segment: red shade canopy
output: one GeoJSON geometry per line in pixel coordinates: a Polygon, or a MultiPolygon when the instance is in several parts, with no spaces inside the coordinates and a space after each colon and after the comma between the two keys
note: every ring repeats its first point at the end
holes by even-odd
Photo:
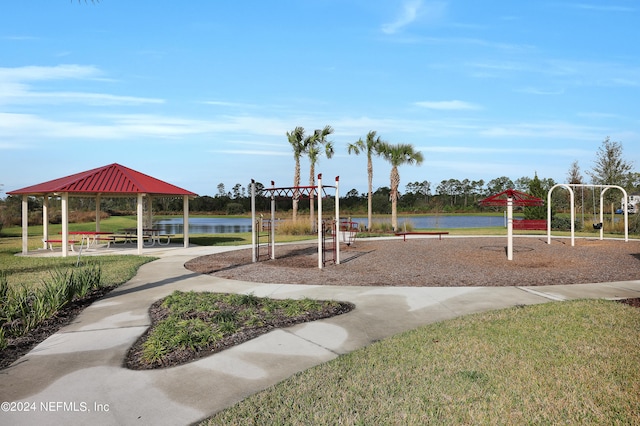
{"type": "Polygon", "coordinates": [[[544,205],[544,200],[522,192],[512,189],[508,189],[504,191],[479,201],[479,204],[483,206],[506,206],[510,197],[512,200],[513,206],[540,206],[544,205]]]}
{"type": "Polygon", "coordinates": [[[102,194],[113,195],[138,194],[165,195],[196,196],[196,194],[121,165],[115,163],[109,165],[79,173],[13,191],[6,192],[10,195],[42,195],[54,193],[87,194],[102,194]]]}

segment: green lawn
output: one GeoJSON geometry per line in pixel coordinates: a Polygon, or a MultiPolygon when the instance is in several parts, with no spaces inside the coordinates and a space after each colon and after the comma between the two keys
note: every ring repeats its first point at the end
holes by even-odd
{"type": "Polygon", "coordinates": [[[207,425],[322,424],[372,425],[376,424],[502,424],[506,425],[523,424],[640,424],[640,310],[614,302],[597,300],[554,303],[514,308],[469,316],[430,325],[395,336],[296,375],[219,413],[201,424],[207,425]]]}
{"type": "MultiPolygon", "coordinates": [[[[218,414],[204,424],[551,424],[640,424],[640,314],[638,309],[607,301],[577,301],[522,307],[469,316],[428,326],[393,337],[299,374],[218,414]]],[[[75,265],[76,258],[30,258],[13,256],[20,251],[20,228],[4,229],[0,244],[0,270],[6,272],[12,284],[37,284],[54,267],[75,265]]],[[[109,280],[116,284],[128,280],[141,264],[151,259],[143,256],[108,256],[101,259],[103,273],[113,275],[109,280]]],[[[250,244],[250,233],[245,234],[199,235],[190,237],[193,244],[250,244]]],[[[448,230],[453,235],[503,235],[507,232],[501,227],[475,230],[448,230]]],[[[115,230],[129,226],[126,218],[111,218],[102,222],[102,230],[115,230]]],[[[30,227],[30,248],[40,247],[41,227],[30,227]]],[[[94,224],[71,225],[72,230],[91,229],[94,224]]],[[[292,237],[278,237],[282,241],[293,241],[292,237]]]]}

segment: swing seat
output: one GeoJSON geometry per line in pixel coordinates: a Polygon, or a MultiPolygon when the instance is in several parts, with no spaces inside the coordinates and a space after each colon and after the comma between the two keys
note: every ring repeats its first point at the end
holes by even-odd
{"type": "Polygon", "coordinates": [[[601,223],[595,223],[594,222],[593,227],[595,230],[599,230],[602,229],[602,225],[604,224],[601,223]]]}

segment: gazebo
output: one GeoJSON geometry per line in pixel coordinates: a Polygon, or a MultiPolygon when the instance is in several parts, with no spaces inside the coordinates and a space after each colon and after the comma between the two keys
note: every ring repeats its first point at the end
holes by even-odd
{"type": "MultiPolygon", "coordinates": [[[[143,236],[144,202],[148,206],[147,211],[151,217],[151,203],[153,197],[183,196],[184,236],[184,248],[189,246],[188,218],[189,210],[189,198],[198,195],[191,192],[116,163],[9,192],[6,192],[10,195],[22,195],[22,253],[26,254],[28,250],[28,197],[43,197],[43,240],[48,239],[49,227],[48,207],[50,197],[61,197],[62,227],[61,237],[64,242],[69,241],[68,217],[68,203],[69,197],[96,197],[96,232],[100,232],[100,200],[104,197],[136,197],[137,235],[143,236]]],[[[141,237],[137,239],[137,254],[142,254],[144,241],[141,237]]],[[[68,256],[68,244],[62,243],[62,253],[64,257],[68,256]]]]}

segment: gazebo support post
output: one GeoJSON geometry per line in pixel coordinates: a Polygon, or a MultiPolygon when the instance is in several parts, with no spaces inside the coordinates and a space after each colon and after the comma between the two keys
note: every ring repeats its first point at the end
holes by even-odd
{"type": "Polygon", "coordinates": [[[144,201],[142,193],[138,193],[137,198],[137,206],[136,204],[137,212],[137,254],[142,255],[144,241],[143,212],[143,203],[144,201]]]}
{"type": "Polygon", "coordinates": [[[61,194],[61,199],[62,221],[62,256],[67,258],[68,254],[69,229],[68,224],[69,219],[68,208],[69,194],[66,192],[61,194]]]}
{"type": "Polygon", "coordinates": [[[189,198],[186,194],[183,197],[183,247],[188,249],[189,245],[189,198]]]}
{"type": "Polygon", "coordinates": [[[28,196],[23,194],[22,201],[22,253],[27,255],[28,251],[28,196]]]}
{"type": "Polygon", "coordinates": [[[49,195],[44,193],[43,202],[42,220],[43,226],[43,249],[47,250],[47,244],[46,240],[48,239],[49,229],[49,195]]]}

